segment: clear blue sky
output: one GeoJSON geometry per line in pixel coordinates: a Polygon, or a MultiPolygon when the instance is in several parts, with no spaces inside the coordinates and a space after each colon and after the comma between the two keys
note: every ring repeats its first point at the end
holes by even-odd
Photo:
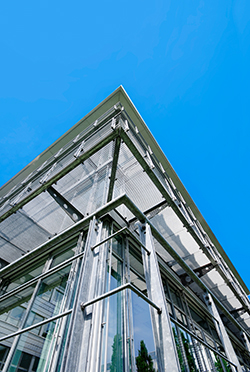
{"type": "Polygon", "coordinates": [[[250,288],[249,263],[250,256],[249,247],[250,200],[249,195],[250,171],[249,167],[250,151],[249,147],[250,25],[250,4],[248,0],[163,1],[129,0],[125,2],[101,1],[25,1],[1,1],[0,10],[1,75],[0,86],[0,186],[4,183],[47,147],[121,84],[123,85],[200,210],[246,283],[250,288]]]}

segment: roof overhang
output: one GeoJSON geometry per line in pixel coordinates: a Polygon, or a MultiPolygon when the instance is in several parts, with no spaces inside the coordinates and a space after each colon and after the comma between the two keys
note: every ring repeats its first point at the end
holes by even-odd
{"type": "Polygon", "coordinates": [[[211,230],[207,223],[182,183],[168,160],[154,138],[152,134],[126,92],[122,86],[120,86],[111,94],[83,118],[78,122],[56,141],[5,184],[0,189],[0,198],[7,194],[11,188],[27,177],[31,172],[40,167],[43,163],[57,152],[70,141],[74,139],[77,135],[90,125],[113,106],[120,102],[125,108],[130,117],[139,130],[142,136],[152,150],[154,154],[176,186],[181,193],[187,204],[192,210],[196,218],[201,224],[203,228],[235,276],[246,293],[249,294],[249,290],[245,284],[222,247],[211,230]]]}

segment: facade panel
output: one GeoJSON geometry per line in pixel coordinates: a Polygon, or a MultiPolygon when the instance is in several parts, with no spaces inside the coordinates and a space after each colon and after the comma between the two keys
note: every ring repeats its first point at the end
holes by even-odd
{"type": "Polygon", "coordinates": [[[114,372],[157,371],[181,372],[206,371],[250,371],[249,312],[248,290],[204,220],[122,87],[120,87],[102,103],[8,183],[0,189],[0,279],[0,371],[52,371],[110,371],[114,372]]]}

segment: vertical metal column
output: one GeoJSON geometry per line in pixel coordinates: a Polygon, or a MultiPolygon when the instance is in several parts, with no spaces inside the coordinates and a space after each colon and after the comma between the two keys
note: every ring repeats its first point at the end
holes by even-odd
{"type": "Polygon", "coordinates": [[[218,311],[212,297],[208,292],[204,296],[205,301],[208,309],[211,314],[216,321],[214,319],[214,324],[217,332],[220,338],[226,353],[227,357],[230,361],[237,366],[237,370],[238,372],[242,372],[242,368],[235,352],[225,327],[222,321],[218,311]]]}
{"type": "Polygon", "coordinates": [[[65,348],[65,359],[61,370],[66,372],[71,371],[78,372],[87,370],[87,364],[92,351],[90,348],[90,343],[92,331],[92,322],[94,305],[87,307],[83,312],[81,308],[81,302],[87,302],[95,296],[96,284],[99,260],[99,246],[94,250],[90,249],[101,240],[102,223],[98,222],[95,217],[90,223],[85,249],[85,254],[83,258],[82,267],[80,275],[74,303],[70,327],[69,328],[69,337],[68,342],[65,348]]]}
{"type": "Polygon", "coordinates": [[[241,331],[241,335],[244,342],[246,346],[246,348],[250,354],[250,343],[248,337],[245,332],[241,331]]]}
{"type": "Polygon", "coordinates": [[[150,306],[154,338],[155,342],[159,372],[181,372],[179,362],[169,315],[168,313],[166,301],[159,268],[156,255],[152,236],[150,226],[147,224],[140,224],[139,227],[141,241],[143,245],[145,245],[150,254],[148,255],[146,251],[142,248],[142,252],[148,295],[149,298],[159,306],[162,310],[161,314],[158,314],[156,310],[151,307],[150,306]]]}

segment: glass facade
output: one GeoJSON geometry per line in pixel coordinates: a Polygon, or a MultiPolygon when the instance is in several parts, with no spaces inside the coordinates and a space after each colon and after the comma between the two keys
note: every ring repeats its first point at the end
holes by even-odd
{"type": "Polygon", "coordinates": [[[124,92],[119,88],[127,107],[116,100],[117,92],[73,129],[67,140],[56,142],[54,155],[50,150],[46,159],[21,180],[0,197],[0,259],[0,371],[55,372],[81,371],[124,372],[164,371],[173,372],[241,372],[250,370],[250,342],[248,318],[249,304],[244,288],[196,217],[187,203],[189,197],[136,111],[130,106],[124,92]]]}

